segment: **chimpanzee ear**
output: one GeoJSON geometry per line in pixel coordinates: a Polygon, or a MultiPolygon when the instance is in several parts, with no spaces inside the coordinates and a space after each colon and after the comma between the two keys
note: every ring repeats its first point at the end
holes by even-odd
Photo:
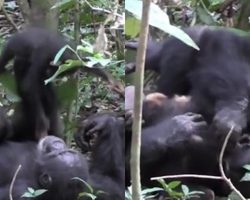
{"type": "Polygon", "coordinates": [[[47,189],[51,187],[50,186],[52,185],[52,177],[48,174],[49,173],[43,172],[39,177],[38,181],[40,186],[42,187],[40,188],[43,188],[47,189]]]}

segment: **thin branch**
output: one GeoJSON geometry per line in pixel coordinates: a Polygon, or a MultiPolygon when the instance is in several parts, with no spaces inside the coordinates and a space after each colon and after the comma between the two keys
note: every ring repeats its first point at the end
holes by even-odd
{"type": "Polygon", "coordinates": [[[197,174],[182,174],[178,175],[169,175],[156,177],[152,177],[150,180],[168,179],[172,179],[185,178],[192,178],[207,179],[222,180],[223,180],[223,177],[219,176],[202,175],[197,174]]]}
{"type": "Polygon", "coordinates": [[[11,182],[9,192],[9,199],[12,200],[13,200],[12,193],[15,181],[18,174],[22,166],[20,164],[17,169],[18,170],[16,170],[11,182]]]}
{"type": "Polygon", "coordinates": [[[141,133],[142,111],[143,88],[144,70],[145,60],[147,43],[148,39],[149,19],[149,13],[151,1],[149,0],[142,0],[142,17],[140,29],[139,44],[136,59],[136,72],[135,87],[135,92],[136,98],[134,104],[134,119],[132,127],[132,134],[131,155],[130,166],[131,170],[132,190],[132,200],[141,200],[140,166],[140,160],[141,138],[141,133]]]}
{"type": "Polygon", "coordinates": [[[220,152],[219,159],[219,167],[221,175],[223,179],[230,188],[233,191],[238,195],[241,200],[246,200],[246,198],[241,194],[239,190],[238,191],[236,187],[235,189],[235,187],[232,183],[230,179],[226,177],[223,167],[223,158],[226,147],[231,136],[233,132],[234,128],[234,126],[232,126],[224,141],[223,145],[220,152]]]}

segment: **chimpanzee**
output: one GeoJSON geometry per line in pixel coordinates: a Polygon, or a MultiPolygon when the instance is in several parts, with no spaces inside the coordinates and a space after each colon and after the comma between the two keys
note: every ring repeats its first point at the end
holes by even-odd
{"type": "Polygon", "coordinates": [[[28,187],[31,187],[35,189],[46,189],[47,191],[39,197],[34,199],[48,200],[53,199],[57,200],[62,199],[66,200],[77,199],[78,194],[84,190],[85,186],[72,178],[77,177],[87,181],[89,180],[89,176],[87,160],[79,153],[66,147],[65,143],[60,139],[54,136],[46,136],[38,143],[34,141],[27,141],[17,142],[5,141],[0,146],[0,164],[1,162],[0,171],[1,176],[0,185],[0,199],[9,199],[10,184],[15,172],[20,164],[21,168],[14,183],[12,193],[13,199],[30,199],[28,198],[20,198],[26,192],[28,187]]]}
{"type": "MultiPolygon", "coordinates": [[[[79,178],[91,185],[97,193],[97,200],[111,200],[109,199],[119,200],[123,199],[124,193],[124,155],[123,150],[124,143],[122,139],[124,130],[122,121],[118,118],[107,114],[93,116],[84,122],[84,127],[83,134],[89,137],[93,134],[97,134],[96,142],[93,148],[93,159],[88,163],[85,156],[67,147],[63,140],[54,136],[48,136],[43,138],[38,144],[34,141],[21,141],[23,142],[4,141],[0,146],[0,172],[1,176],[0,185],[0,199],[9,199],[9,189],[12,178],[18,165],[23,165],[14,183],[12,194],[14,199],[24,199],[20,197],[27,190],[27,186],[36,189],[47,189],[45,193],[34,199],[45,200],[67,200],[78,199],[79,193],[83,192],[90,193],[85,183],[73,178],[79,178]]],[[[79,199],[89,200],[89,197],[84,196],[79,199]]]]}
{"type": "MultiPolygon", "coordinates": [[[[220,28],[217,29],[204,26],[206,27],[195,27],[183,29],[196,43],[200,49],[199,51],[186,45],[174,37],[170,37],[163,42],[150,42],[147,49],[146,61],[145,68],[153,70],[161,74],[157,83],[159,92],[163,93],[170,97],[175,94],[184,95],[191,95],[193,103],[196,107],[195,112],[203,115],[207,121],[211,122],[213,120],[218,133],[222,134],[227,133],[231,126],[234,125],[236,133],[240,133],[247,125],[247,118],[249,95],[249,78],[250,70],[248,53],[250,49],[250,37],[241,37],[230,31],[220,28]]],[[[136,43],[127,43],[127,48],[136,48],[136,43]]]]}
{"type": "MultiPolygon", "coordinates": [[[[158,110],[150,116],[144,117],[146,125],[142,130],[141,161],[141,179],[144,186],[150,187],[158,183],[150,181],[150,177],[158,176],[180,174],[192,174],[215,175],[220,176],[218,158],[222,145],[221,141],[215,140],[213,136],[213,127],[203,119],[200,114],[186,113],[190,107],[190,103],[192,102],[192,98],[177,97],[169,98],[159,93],[154,93],[146,96],[144,101],[143,108],[145,110],[144,104],[147,103],[146,111],[150,112],[156,108],[158,110]],[[154,120],[153,123],[148,122],[147,120],[154,120]]],[[[235,146],[231,146],[224,156],[224,165],[226,173],[233,181],[238,188],[244,195],[249,196],[248,190],[249,186],[249,182],[240,182],[241,177],[244,175],[244,169],[241,167],[245,164],[250,163],[249,142],[249,136],[243,136],[236,142],[235,146]]],[[[189,178],[187,179],[182,179],[183,183],[195,186],[201,186],[212,189],[216,195],[227,196],[231,191],[223,181],[216,180],[198,179],[189,178]]],[[[126,140],[126,185],[130,184],[129,170],[130,150],[130,141],[126,140]]],[[[126,136],[131,133],[126,131],[126,136]]]]}
{"type": "MultiPolygon", "coordinates": [[[[218,158],[221,148],[221,143],[217,143],[217,141],[210,137],[210,130],[206,123],[199,114],[186,113],[186,114],[178,115],[164,120],[153,126],[143,128],[142,135],[141,158],[141,178],[143,186],[152,187],[158,183],[150,181],[151,177],[167,175],[186,174],[196,174],[220,176],[218,158]]],[[[245,147],[240,147],[238,141],[235,147],[225,154],[223,163],[227,176],[231,178],[240,191],[249,197],[249,193],[247,187],[249,187],[249,183],[245,182],[241,183],[240,180],[244,174],[243,164],[250,163],[249,155],[249,148],[246,144],[245,147]]],[[[229,188],[222,180],[195,179],[191,177],[186,179],[181,179],[182,183],[192,186],[201,186],[212,189],[217,196],[227,196],[230,192],[229,188]]]]}
{"type": "MultiPolygon", "coordinates": [[[[60,134],[60,125],[58,115],[57,103],[55,94],[51,85],[45,85],[44,80],[53,74],[51,74],[55,69],[50,64],[59,50],[67,44],[63,38],[52,32],[43,28],[31,27],[23,31],[14,35],[7,43],[2,52],[0,59],[0,73],[5,72],[5,65],[12,59],[14,59],[14,69],[17,85],[18,94],[19,94],[22,100],[22,111],[27,124],[25,134],[24,132],[15,140],[26,139],[25,138],[38,140],[43,135],[51,134],[59,136],[60,134]]],[[[62,56],[62,62],[72,57],[69,52],[65,52],[62,56]]]]}

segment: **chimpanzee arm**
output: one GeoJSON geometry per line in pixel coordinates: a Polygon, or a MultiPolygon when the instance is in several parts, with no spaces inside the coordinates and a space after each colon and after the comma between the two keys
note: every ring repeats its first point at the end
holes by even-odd
{"type": "Polygon", "coordinates": [[[7,43],[3,49],[0,57],[0,73],[6,72],[5,71],[5,67],[10,60],[14,57],[14,53],[13,51],[10,43],[7,43]]]}

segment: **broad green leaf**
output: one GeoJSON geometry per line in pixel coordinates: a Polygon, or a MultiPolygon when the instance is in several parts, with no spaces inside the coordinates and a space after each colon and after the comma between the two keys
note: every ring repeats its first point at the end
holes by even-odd
{"type": "Polygon", "coordinates": [[[137,19],[133,17],[130,17],[126,19],[125,26],[125,34],[133,38],[135,37],[139,34],[140,30],[140,21],[137,19]]]}
{"type": "Polygon", "coordinates": [[[34,196],[32,193],[26,192],[20,197],[22,197],[33,198],[34,196]]]}
{"type": "Polygon", "coordinates": [[[53,64],[56,65],[63,54],[68,47],[68,45],[65,46],[59,50],[55,57],[53,61],[53,64]]]}
{"type": "Polygon", "coordinates": [[[189,193],[189,188],[185,185],[181,185],[182,191],[186,197],[189,193]]]}
{"type": "Polygon", "coordinates": [[[250,165],[244,165],[243,168],[249,171],[250,171],[250,165]]]}
{"type": "Polygon", "coordinates": [[[240,181],[250,181],[250,173],[245,173],[245,174],[241,179],[240,181]]]}
{"type": "MultiPolygon", "coordinates": [[[[177,38],[189,46],[190,46],[198,50],[199,50],[199,48],[193,41],[185,32],[178,28],[174,26],[173,26],[169,23],[169,19],[166,13],[161,10],[158,6],[152,3],[151,4],[150,9],[149,20],[149,24],[177,38]]],[[[136,18],[141,19],[142,13],[142,1],[136,0],[125,0],[125,9],[132,13],[136,18]]]]}
{"type": "Polygon", "coordinates": [[[35,191],[33,188],[29,187],[28,188],[28,192],[33,194],[35,191]]]}
{"type": "Polygon", "coordinates": [[[86,46],[78,45],[77,48],[77,52],[80,51],[84,52],[82,53],[86,53],[93,54],[94,53],[93,46],[86,46]]]}
{"type": "Polygon", "coordinates": [[[46,85],[51,82],[58,76],[63,73],[69,70],[73,70],[74,69],[82,66],[86,66],[86,63],[82,62],[84,61],[72,60],[67,60],[65,63],[65,64],[60,65],[57,71],[49,78],[44,81],[46,85]]]}
{"type": "Polygon", "coordinates": [[[35,191],[34,194],[35,197],[39,196],[48,191],[44,189],[39,189],[35,191]]]}
{"type": "Polygon", "coordinates": [[[85,57],[90,60],[86,62],[86,63],[88,67],[92,67],[96,64],[98,63],[102,65],[101,66],[105,67],[105,66],[111,62],[111,60],[109,59],[100,58],[92,57],[85,57]]]}

